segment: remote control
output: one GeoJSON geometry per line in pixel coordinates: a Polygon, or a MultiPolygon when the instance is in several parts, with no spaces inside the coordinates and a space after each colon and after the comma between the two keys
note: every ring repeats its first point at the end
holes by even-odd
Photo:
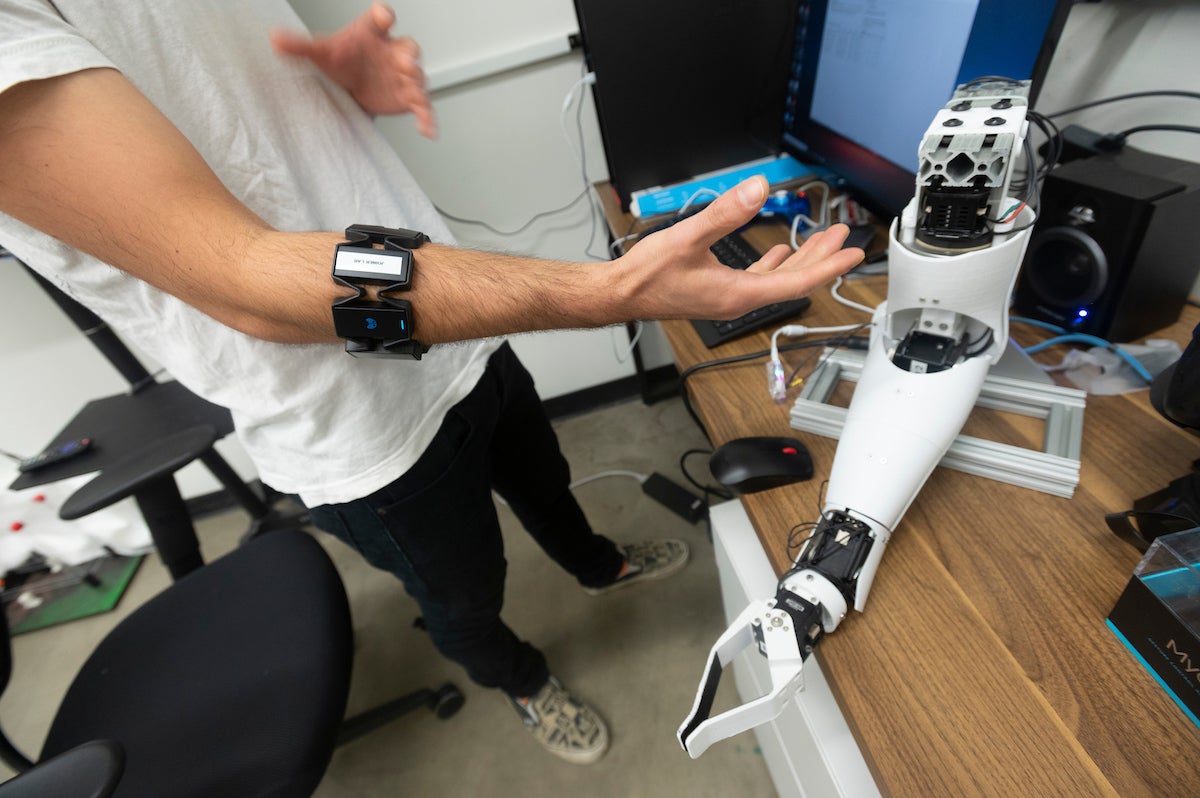
{"type": "Polygon", "coordinates": [[[35,456],[22,460],[18,466],[18,472],[26,472],[51,465],[72,458],[86,451],[92,445],[92,438],[81,438],[66,442],[58,446],[52,447],[35,456]]]}

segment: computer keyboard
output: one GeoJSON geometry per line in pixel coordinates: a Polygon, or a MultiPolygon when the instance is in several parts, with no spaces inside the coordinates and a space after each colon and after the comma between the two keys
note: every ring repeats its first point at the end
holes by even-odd
{"type": "MultiPolygon", "coordinates": [[[[737,338],[767,327],[778,326],[807,310],[811,303],[808,297],[769,305],[752,311],[735,319],[723,321],[707,320],[692,320],[692,325],[707,347],[712,348],[737,338]]],[[[740,233],[734,232],[725,236],[710,247],[720,262],[731,268],[744,269],[759,259],[760,254],[740,233]]]]}

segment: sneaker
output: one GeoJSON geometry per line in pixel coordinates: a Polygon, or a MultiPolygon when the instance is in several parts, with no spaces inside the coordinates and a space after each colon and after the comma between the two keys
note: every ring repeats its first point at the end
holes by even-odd
{"type": "Polygon", "coordinates": [[[689,548],[684,541],[676,539],[662,539],[621,546],[626,562],[621,572],[615,580],[607,585],[598,587],[584,587],[585,591],[591,595],[600,595],[641,581],[665,578],[679,571],[687,562],[689,555],[689,548]]]}
{"type": "Polygon", "coordinates": [[[519,699],[507,696],[525,725],[544,748],[555,755],[575,764],[589,764],[598,761],[608,748],[609,736],[605,723],[594,710],[569,693],[553,676],[533,697],[519,699]]]}

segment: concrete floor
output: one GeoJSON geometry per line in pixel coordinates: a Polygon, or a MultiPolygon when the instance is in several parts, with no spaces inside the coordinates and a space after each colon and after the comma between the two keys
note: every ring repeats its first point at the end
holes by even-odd
{"type": "MultiPolygon", "coordinates": [[[[600,711],[609,724],[614,743],[605,758],[591,766],[570,765],[540,750],[500,694],[474,686],[459,667],[443,659],[412,622],[419,610],[392,576],[371,569],[353,552],[331,537],[317,533],[339,568],[350,598],[357,642],[349,712],[359,712],[413,688],[455,681],[467,698],[462,711],[444,722],[422,709],[337,750],[317,794],[322,798],[393,796],[655,796],[772,796],[776,795],[752,732],[718,744],[694,762],[678,746],[674,732],[690,708],[709,647],[724,628],[712,549],[703,524],[691,525],[643,494],[635,479],[617,476],[583,484],[575,492],[596,529],[620,543],[655,537],[678,537],[690,543],[693,558],[682,574],[600,597],[588,596],[532,543],[505,507],[500,508],[510,569],[504,618],[515,631],[544,651],[556,676],[600,711]]],[[[115,612],[14,638],[15,675],[0,704],[0,722],[20,748],[37,750],[55,707],[83,657],[121,616],[164,587],[168,581],[156,557],[150,556],[115,612]]],[[[685,450],[707,446],[676,398],[649,406],[634,400],[555,423],[576,480],[609,470],[658,472],[685,486],[677,461],[685,450]]],[[[231,549],[246,526],[246,516],[234,510],[197,525],[207,558],[231,549]]],[[[719,690],[715,712],[736,704],[731,673],[719,690]]],[[[703,468],[704,457],[688,458],[693,472],[703,468]]]]}

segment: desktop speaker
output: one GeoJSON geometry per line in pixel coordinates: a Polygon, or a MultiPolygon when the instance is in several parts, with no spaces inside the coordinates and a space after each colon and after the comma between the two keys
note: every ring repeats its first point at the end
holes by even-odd
{"type": "Polygon", "coordinates": [[[1038,217],[1018,280],[1013,306],[1017,314],[1053,323],[1074,332],[1090,334],[1116,342],[1133,341],[1176,321],[1200,270],[1200,164],[1151,154],[1127,147],[1121,151],[1069,162],[1055,169],[1044,181],[1038,217]]]}

